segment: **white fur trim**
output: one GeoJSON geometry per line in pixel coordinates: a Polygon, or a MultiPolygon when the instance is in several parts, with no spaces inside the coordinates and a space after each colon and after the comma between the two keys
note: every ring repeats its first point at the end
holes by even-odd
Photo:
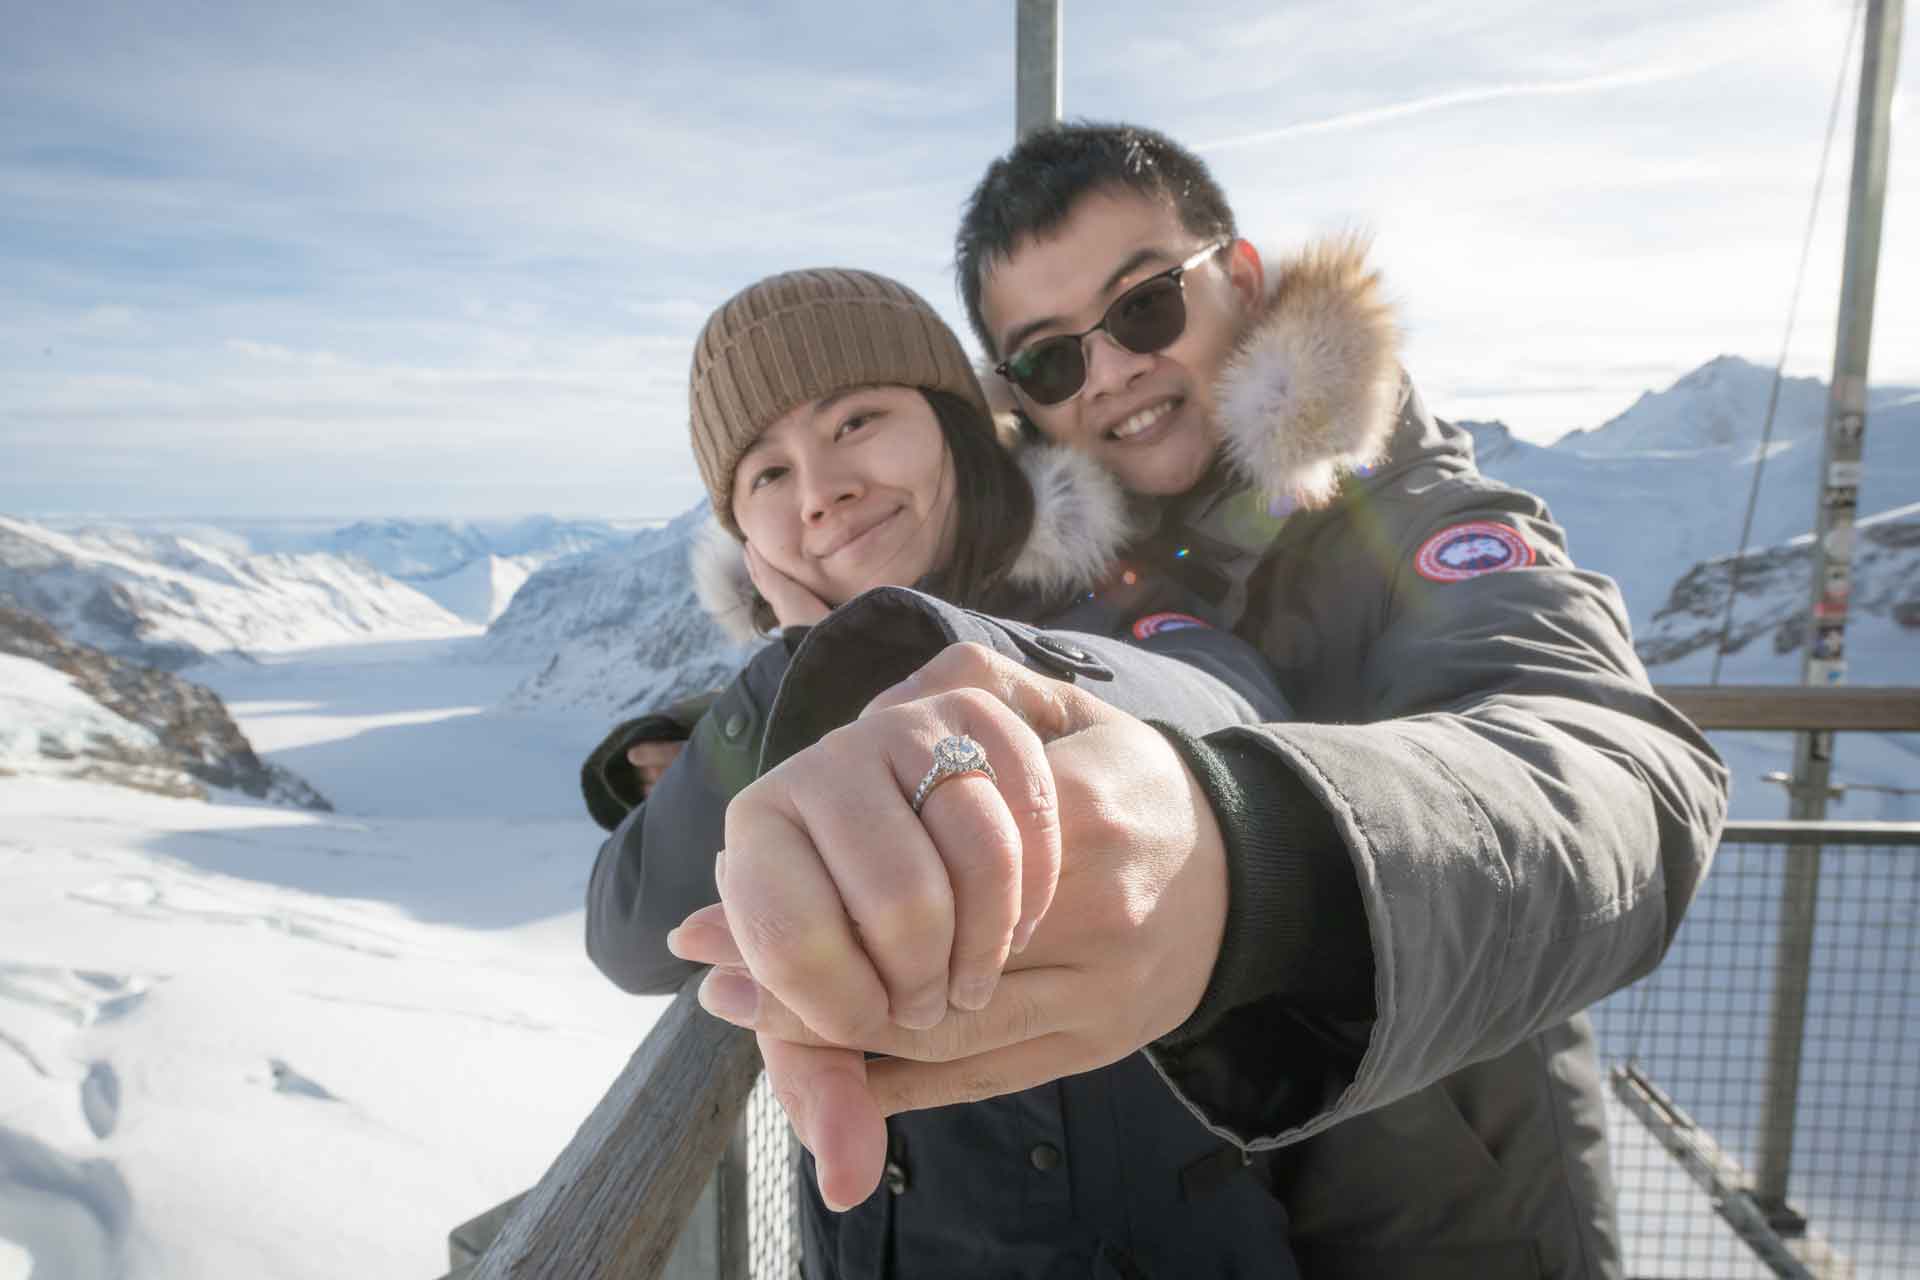
{"type": "Polygon", "coordinates": [[[1366,264],[1367,240],[1356,233],[1318,241],[1272,266],[1266,305],[1222,368],[1217,384],[1218,420],[1229,459],[1272,500],[1316,507],[1330,501],[1345,473],[1380,462],[1394,427],[1400,399],[1399,332],[1392,307],[1383,296],[1378,273],[1366,264]]]}
{"type": "Polygon", "coordinates": [[[1014,585],[1047,594],[1097,583],[1134,532],[1125,495],[1112,475],[1086,455],[1062,446],[1027,445],[1018,460],[1034,496],[1035,515],[1032,531],[1007,577],[1014,585]]]}
{"type": "Polygon", "coordinates": [[[753,609],[756,593],[747,567],[744,545],[710,515],[696,533],[689,551],[689,561],[696,597],[705,611],[726,634],[737,643],[747,643],[764,638],[753,622],[753,609]]]}

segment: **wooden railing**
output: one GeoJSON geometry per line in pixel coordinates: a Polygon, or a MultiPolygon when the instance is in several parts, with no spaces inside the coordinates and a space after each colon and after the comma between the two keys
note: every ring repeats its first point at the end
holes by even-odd
{"type": "MultiPolygon", "coordinates": [[[[468,1227],[497,1214],[505,1218],[490,1242],[464,1227],[453,1234],[450,1280],[622,1280],[665,1276],[695,1204],[712,1178],[761,1067],[753,1035],[706,1015],[696,1001],[697,976],[674,998],[615,1082],[541,1180],[505,1214],[501,1205],[468,1227]],[[486,1250],[477,1260],[459,1255],[477,1245],[486,1250]]],[[[717,1240],[688,1239],[680,1270],[686,1277],[745,1276],[737,1229],[720,1229],[717,1240]]],[[[744,1185],[730,1193],[723,1180],[714,1190],[723,1223],[744,1226],[744,1185]]]]}
{"type": "MultiPolygon", "coordinates": [[[[694,996],[697,978],[674,999],[611,1088],[535,1188],[457,1228],[449,1239],[454,1280],[746,1280],[744,1159],[722,1161],[760,1067],[753,1037],[705,1015],[694,996]],[[705,1187],[712,1210],[705,1222],[688,1223],[705,1187]]],[[[1704,730],[1920,732],[1920,687],[1663,686],[1662,694],[1704,730]]],[[[1811,827],[1730,823],[1725,840],[1762,842],[1819,837],[1811,827]]],[[[1914,838],[1888,828],[1888,842],[1914,838]]]]}
{"type": "Polygon", "coordinates": [[[1920,687],[1843,686],[1839,687],[1665,685],[1656,690],[1703,730],[1898,732],[1920,731],[1920,687]]]}

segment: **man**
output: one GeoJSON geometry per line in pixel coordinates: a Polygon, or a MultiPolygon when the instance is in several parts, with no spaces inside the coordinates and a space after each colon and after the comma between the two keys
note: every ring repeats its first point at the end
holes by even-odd
{"type": "Polygon", "coordinates": [[[1269,266],[1236,233],[1231,210],[1199,159],[1146,129],[1069,125],[1032,136],[988,170],[962,219],[958,267],[971,322],[1029,426],[1100,459],[1134,493],[1160,499],[1158,527],[1139,557],[1178,572],[1183,565],[1270,659],[1303,723],[1226,730],[1198,740],[1146,725],[994,658],[951,650],[848,726],[770,771],[729,808],[719,907],[688,918],[675,950],[733,971],[715,1012],[758,1031],[777,1090],[833,1197],[851,1203],[879,1178],[879,1114],[978,1098],[1078,1072],[1145,1046],[1167,1083],[1283,1199],[1306,1276],[1619,1276],[1596,1058],[1584,1007],[1655,966],[1708,864],[1725,809],[1726,773],[1695,730],[1650,692],[1612,583],[1574,568],[1543,503],[1478,476],[1464,434],[1433,420],[1393,366],[1390,324],[1356,245],[1269,266]],[[1051,840],[1011,849],[966,834],[1005,828],[1008,811],[1057,823],[1060,877],[1049,911],[982,1008],[969,1001],[927,1032],[901,1027],[869,996],[913,944],[831,911],[796,912],[790,894],[884,874],[884,849],[921,824],[952,867],[950,911],[1017,886],[1022,859],[1057,856],[1051,840]],[[1037,737],[1045,764],[942,784],[916,819],[906,802],[934,741],[951,734],[1037,737]],[[874,796],[904,796],[876,819],[874,796]]]}

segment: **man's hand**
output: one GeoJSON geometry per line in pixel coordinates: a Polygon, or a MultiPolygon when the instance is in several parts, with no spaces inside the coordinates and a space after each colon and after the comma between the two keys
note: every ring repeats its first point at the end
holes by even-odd
{"type": "MultiPolygon", "coordinates": [[[[890,742],[909,712],[935,739],[958,707],[981,715],[983,703],[1017,713],[1044,744],[1040,761],[989,751],[1003,790],[1032,787],[1013,778],[1014,770],[1043,771],[1055,796],[1064,857],[1055,894],[1028,947],[1012,958],[984,1008],[963,1004],[932,1027],[920,1019],[887,1021],[859,953],[866,930],[820,952],[822,964],[792,964],[779,953],[809,950],[797,915],[787,948],[766,946],[766,929],[743,929],[732,808],[721,905],[693,914],[668,940],[677,955],[718,966],[702,988],[703,1003],[718,1015],[759,1032],[771,1084],[819,1165],[822,1192],[832,1206],[857,1204],[877,1185],[884,1156],[884,1114],[996,1096],[1111,1063],[1181,1025],[1203,996],[1224,932],[1227,892],[1223,841],[1207,800],[1170,744],[1153,728],[1083,693],[972,646],[958,646],[876,701],[859,723],[843,731],[871,751],[908,750],[890,742]],[[864,1061],[862,1049],[892,1055],[888,1060],[864,1061]],[[832,1004],[824,1021],[812,1011],[832,1004]]],[[[888,841],[864,839],[861,826],[834,814],[855,801],[844,786],[820,793],[809,820],[787,828],[781,856],[841,865],[857,876],[887,863],[888,841]]],[[[960,778],[940,786],[925,806],[929,824],[981,824],[992,818],[994,787],[960,778]]],[[[786,763],[813,757],[823,786],[835,779],[828,739],[786,763]]],[[[756,811],[772,798],[748,789],[733,804],[756,811]]],[[[803,915],[838,916],[824,895],[810,901],[803,915]]],[[[756,822],[743,812],[741,836],[756,822]]]]}
{"type": "Polygon", "coordinates": [[[685,748],[685,742],[678,740],[642,741],[628,748],[625,755],[639,779],[641,795],[649,795],[652,789],[685,748]]]}

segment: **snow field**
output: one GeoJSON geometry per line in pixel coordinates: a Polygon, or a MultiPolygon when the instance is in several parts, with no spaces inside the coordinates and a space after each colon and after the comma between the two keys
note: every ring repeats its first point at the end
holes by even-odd
{"type": "Polygon", "coordinates": [[[526,670],[463,662],[470,641],[438,641],[325,649],[220,673],[221,691],[255,744],[307,772],[343,810],[326,816],[222,799],[210,805],[55,779],[12,778],[0,789],[0,1278],[161,1280],[249,1277],[433,1276],[444,1272],[447,1230],[536,1181],[637,1045],[662,1003],[624,996],[589,966],[581,942],[580,904],[599,833],[580,813],[572,770],[604,725],[552,716],[498,717],[474,709],[497,700],[526,670]]]}

